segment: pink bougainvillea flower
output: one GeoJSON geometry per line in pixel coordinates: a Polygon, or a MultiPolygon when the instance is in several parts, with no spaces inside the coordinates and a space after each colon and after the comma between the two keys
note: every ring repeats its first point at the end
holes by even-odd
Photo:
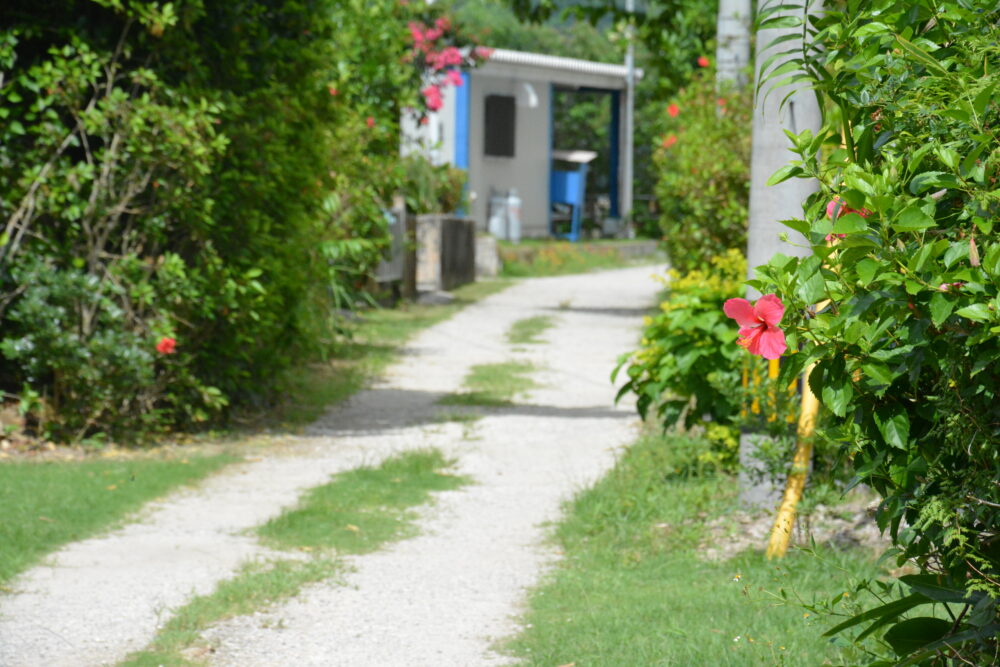
{"type": "Polygon", "coordinates": [[[424,38],[428,41],[435,41],[439,39],[443,34],[443,30],[437,27],[435,27],[427,30],[424,34],[424,38]]]}
{"type": "Polygon", "coordinates": [[[425,102],[428,108],[432,111],[438,111],[443,105],[440,88],[435,85],[431,85],[424,88],[421,92],[425,99],[425,102]]]}
{"type": "Polygon", "coordinates": [[[425,39],[422,25],[416,22],[410,22],[408,25],[408,29],[415,44],[421,44],[425,39]]]}
{"type": "Polygon", "coordinates": [[[370,116],[366,118],[366,124],[369,128],[373,128],[374,127],[376,122],[374,118],[370,116]]]}
{"type": "Polygon", "coordinates": [[[768,359],[778,359],[787,349],[784,332],[778,326],[783,316],[784,306],[775,293],[762,296],[753,306],[746,299],[738,298],[730,299],[725,302],[723,310],[726,315],[735,320],[740,327],[737,344],[747,349],[750,353],[768,359]]]}
{"type": "Polygon", "coordinates": [[[463,59],[462,52],[457,47],[449,46],[441,51],[441,58],[446,66],[457,66],[462,64],[463,59]]]}
{"type": "Polygon", "coordinates": [[[435,27],[442,31],[446,31],[450,29],[450,20],[446,17],[439,17],[435,22],[435,27]]]}
{"type": "Polygon", "coordinates": [[[493,53],[493,49],[487,47],[477,46],[474,50],[475,57],[485,60],[490,58],[493,53]]]}
{"type": "Polygon", "coordinates": [[[452,85],[457,87],[463,85],[463,79],[461,73],[457,70],[451,69],[446,72],[445,79],[452,85]]]}
{"type": "Polygon", "coordinates": [[[175,354],[176,340],[171,337],[162,337],[156,345],[157,352],[164,355],[175,354]]]}
{"type": "Polygon", "coordinates": [[[701,67],[707,67],[711,64],[710,63],[709,59],[705,56],[700,56],[697,60],[697,64],[701,67]]]}
{"type": "Polygon", "coordinates": [[[678,105],[671,103],[667,108],[667,112],[670,117],[677,117],[680,111],[678,105]]]}
{"type": "Polygon", "coordinates": [[[671,134],[663,139],[662,144],[663,148],[669,148],[673,146],[677,142],[677,138],[675,134],[671,134]]]}

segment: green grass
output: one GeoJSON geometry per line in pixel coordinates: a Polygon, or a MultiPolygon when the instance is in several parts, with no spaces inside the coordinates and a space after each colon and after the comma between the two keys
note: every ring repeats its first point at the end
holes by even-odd
{"type": "Polygon", "coordinates": [[[517,244],[501,241],[498,246],[502,266],[501,275],[512,278],[561,275],[624,267],[661,259],[658,252],[633,258],[624,258],[622,249],[648,242],[643,240],[611,240],[578,242],[543,240],[524,240],[517,244]]]}
{"type": "Polygon", "coordinates": [[[431,449],[407,452],[390,458],[377,467],[364,467],[339,474],[330,483],[311,489],[296,508],[285,512],[257,530],[267,544],[283,548],[335,548],[339,553],[362,554],[375,550],[387,542],[413,536],[415,514],[410,508],[426,503],[432,491],[454,489],[470,482],[465,478],[449,474],[445,471],[452,465],[439,451],[431,449]]]}
{"type": "Polygon", "coordinates": [[[359,321],[347,323],[344,339],[336,345],[328,362],[314,364],[289,374],[285,377],[286,398],[280,405],[264,414],[248,416],[246,420],[251,424],[267,424],[293,428],[305,426],[321,416],[331,405],[341,401],[365,387],[397,358],[399,348],[415,334],[448,318],[466,306],[510,286],[510,281],[494,280],[472,283],[453,290],[454,302],[442,305],[424,305],[404,303],[395,308],[377,309],[361,312],[359,321]]]}
{"type": "Polygon", "coordinates": [[[529,318],[522,319],[513,323],[506,335],[508,342],[512,344],[536,344],[541,342],[540,336],[553,326],[553,318],[549,316],[537,316],[529,318]]]}
{"type": "Polygon", "coordinates": [[[339,573],[343,569],[336,560],[324,556],[301,561],[289,560],[248,564],[234,577],[220,583],[212,593],[196,597],[175,612],[169,621],[164,625],[148,648],[130,655],[121,663],[121,667],[176,667],[201,663],[196,658],[208,656],[208,647],[200,646],[202,633],[212,624],[236,616],[249,614],[268,605],[295,595],[307,584],[328,579],[339,573]]]}
{"type": "Polygon", "coordinates": [[[875,576],[877,571],[868,554],[819,549],[822,558],[795,550],[784,561],[769,562],[759,553],[746,552],[724,563],[703,562],[696,556],[707,536],[705,523],[734,509],[735,480],[723,475],[685,476],[673,472],[687,468],[676,452],[687,443],[660,437],[646,437],[633,446],[603,480],[580,494],[568,507],[568,516],[554,534],[566,557],[542,586],[531,594],[526,631],[507,646],[528,665],[624,666],[687,665],[739,666],[752,665],[817,665],[836,658],[837,652],[820,634],[833,622],[819,621],[796,604],[783,603],[780,590],[808,601],[828,598],[847,590],[849,576],[875,576]]]}
{"type": "Polygon", "coordinates": [[[39,561],[47,554],[69,542],[86,538],[117,524],[148,501],[161,496],[177,486],[192,483],[238,459],[230,454],[174,459],[153,459],[28,462],[12,462],[0,464],[0,506],[2,513],[0,524],[0,585],[39,561]]]}
{"type": "Polygon", "coordinates": [[[438,411],[435,415],[435,421],[440,423],[451,422],[470,424],[474,423],[482,419],[483,415],[476,412],[457,410],[438,411]]]}
{"type": "Polygon", "coordinates": [[[478,365],[473,366],[464,379],[465,391],[444,396],[437,402],[441,405],[475,407],[502,407],[511,405],[513,397],[524,393],[537,386],[529,374],[534,370],[534,366],[528,362],[513,361],[501,363],[478,365]]]}
{"type": "Polygon", "coordinates": [[[209,648],[202,639],[203,632],[213,624],[231,617],[249,614],[295,595],[307,584],[329,579],[343,571],[343,566],[330,552],[331,547],[339,554],[361,554],[370,552],[389,542],[415,535],[413,508],[429,501],[431,492],[458,488],[470,481],[446,472],[454,464],[436,450],[414,450],[389,458],[377,467],[362,467],[339,474],[330,483],[310,489],[297,507],[268,522],[257,531],[271,547],[304,552],[305,558],[248,564],[232,578],[219,584],[211,594],[199,596],[175,612],[147,649],[132,654],[122,663],[121,667],[175,667],[200,664],[199,659],[208,656],[209,648]]]}

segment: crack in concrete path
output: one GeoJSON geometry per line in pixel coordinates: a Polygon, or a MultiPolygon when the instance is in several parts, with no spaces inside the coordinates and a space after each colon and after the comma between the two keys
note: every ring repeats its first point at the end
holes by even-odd
{"type": "Polygon", "coordinates": [[[181,491],[148,507],[139,521],[107,535],[69,545],[14,582],[15,593],[0,599],[0,664],[4,667],[50,667],[112,664],[147,644],[171,611],[234,573],[246,560],[270,555],[245,532],[292,506],[305,489],[327,481],[330,475],[411,448],[433,446],[458,459],[460,472],[474,477],[477,484],[441,494],[423,513],[422,535],[354,560],[346,585],[313,585],[293,600],[263,612],[222,623],[205,635],[215,648],[210,660],[217,665],[341,665],[460,666],[505,664],[508,660],[491,649],[492,641],[517,632],[515,617],[524,594],[555,555],[544,543],[544,523],[558,518],[560,503],[611,466],[615,450],[635,437],[635,420],[629,406],[614,406],[609,374],[619,354],[635,347],[642,312],[653,305],[657,284],[650,280],[650,266],[584,275],[527,280],[471,306],[419,335],[380,383],[329,412],[293,442],[289,451],[231,467],[194,489],[181,491]],[[466,438],[468,425],[435,423],[440,396],[457,390],[470,366],[513,359],[533,361],[541,387],[513,406],[489,411],[466,438]],[[554,315],[556,326],[547,332],[542,345],[510,346],[503,338],[513,321],[540,314],[554,315]]]}

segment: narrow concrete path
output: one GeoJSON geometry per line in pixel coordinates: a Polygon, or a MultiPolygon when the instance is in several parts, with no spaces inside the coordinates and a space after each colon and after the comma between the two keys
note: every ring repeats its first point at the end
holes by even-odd
{"type": "Polygon", "coordinates": [[[653,305],[657,284],[649,279],[655,268],[643,267],[587,275],[527,280],[466,309],[420,335],[379,385],[331,411],[284,452],[232,467],[195,490],[183,491],[147,509],[142,520],[106,536],[70,545],[14,583],[16,593],[0,599],[0,665],[6,667],[109,665],[147,644],[170,611],[229,576],[246,560],[270,555],[244,532],[283,511],[307,488],[325,482],[330,475],[408,449],[433,446],[456,458],[461,472],[474,477],[476,484],[441,494],[423,514],[422,535],[354,560],[346,585],[316,584],[285,605],[216,626],[205,637],[216,648],[211,660],[218,665],[340,665],[461,666],[506,664],[491,643],[517,631],[516,618],[526,588],[532,585],[554,554],[544,543],[545,522],[558,518],[561,503],[612,465],[615,449],[634,439],[636,423],[629,406],[614,406],[609,375],[619,355],[635,346],[643,313],[653,305]],[[470,432],[466,424],[440,423],[440,396],[458,390],[470,366],[513,359],[532,360],[541,387],[512,407],[491,410],[470,432]],[[554,317],[542,345],[510,346],[503,337],[513,321],[541,314],[554,317]]]}

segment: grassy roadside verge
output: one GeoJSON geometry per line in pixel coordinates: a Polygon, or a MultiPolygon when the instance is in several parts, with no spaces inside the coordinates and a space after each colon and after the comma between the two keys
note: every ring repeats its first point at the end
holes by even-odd
{"type": "Polygon", "coordinates": [[[197,664],[212,651],[202,638],[204,631],[215,623],[259,610],[296,595],[308,584],[335,577],[346,569],[339,556],[368,553],[390,542],[413,536],[416,532],[414,508],[429,502],[432,492],[457,488],[471,481],[448,472],[453,463],[435,449],[407,451],[389,458],[377,467],[362,467],[336,475],[330,483],[313,488],[298,505],[260,527],[258,532],[269,546],[292,552],[288,559],[248,564],[231,579],[221,582],[212,593],[197,597],[176,611],[147,649],[132,654],[120,663],[120,667],[177,667],[197,664]]]}
{"type": "Polygon", "coordinates": [[[648,435],[628,450],[612,472],[569,504],[567,517],[558,527],[554,536],[566,556],[530,598],[525,631],[505,647],[529,665],[623,666],[642,665],[817,665],[836,658],[837,652],[820,634],[827,628],[797,605],[782,602],[780,591],[805,600],[828,599],[843,592],[847,574],[873,577],[877,571],[868,553],[819,548],[816,555],[795,551],[782,561],[768,563],[761,554],[746,552],[724,562],[707,562],[698,556],[714,537],[707,525],[733,510],[735,489],[732,479],[722,475],[686,476],[673,472],[685,469],[684,456],[698,447],[696,441],[648,435]]]}
{"type": "Polygon", "coordinates": [[[45,555],[69,542],[86,538],[114,525],[125,516],[177,486],[193,483],[239,458],[228,453],[171,459],[91,460],[75,462],[7,462],[0,465],[0,505],[3,509],[3,519],[0,523],[0,588],[14,576],[40,561],[45,555]]]}

